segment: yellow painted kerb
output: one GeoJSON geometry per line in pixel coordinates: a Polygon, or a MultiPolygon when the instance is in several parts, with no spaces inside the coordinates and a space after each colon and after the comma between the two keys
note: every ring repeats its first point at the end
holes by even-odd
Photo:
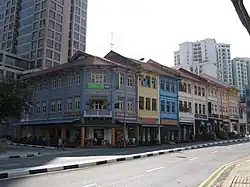
{"type": "Polygon", "coordinates": [[[221,175],[221,174],[233,165],[244,161],[248,159],[250,159],[250,156],[249,156],[236,160],[224,165],[211,174],[206,180],[201,183],[198,187],[212,187],[216,181],[221,175]]]}

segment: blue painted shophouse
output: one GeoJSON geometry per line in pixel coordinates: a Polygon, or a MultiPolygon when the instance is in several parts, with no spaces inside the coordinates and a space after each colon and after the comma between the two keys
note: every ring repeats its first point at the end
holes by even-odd
{"type": "Polygon", "coordinates": [[[178,97],[179,99],[178,92],[178,86],[180,78],[180,76],[179,72],[171,68],[162,65],[150,59],[147,63],[154,67],[156,71],[161,72],[162,72],[160,77],[159,86],[159,95],[160,101],[159,105],[160,117],[160,123],[163,128],[162,127],[161,134],[161,142],[164,143],[171,141],[175,141],[179,139],[179,109],[178,104],[179,102],[178,97]]]}
{"type": "Polygon", "coordinates": [[[126,127],[125,136],[136,137],[134,129],[138,123],[137,90],[137,85],[139,66],[126,65],[122,65],[106,59],[94,56],[81,52],[77,52],[70,60],[69,62],[52,68],[28,74],[22,77],[30,82],[34,90],[33,106],[30,111],[25,113],[21,122],[16,124],[19,129],[19,137],[24,138],[32,137],[33,140],[43,137],[52,144],[56,144],[58,137],[66,138],[66,145],[70,146],[115,145],[124,132],[123,125],[125,119],[126,127]]]}

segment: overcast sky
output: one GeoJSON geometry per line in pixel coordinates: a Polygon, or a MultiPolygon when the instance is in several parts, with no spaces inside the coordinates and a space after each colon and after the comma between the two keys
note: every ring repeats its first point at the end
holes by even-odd
{"type": "MultiPolygon", "coordinates": [[[[103,56],[111,49],[110,43],[111,39],[111,32],[115,33],[113,41],[114,45],[113,50],[126,56],[138,59],[143,57],[147,59],[150,58],[168,66],[173,66],[173,51],[177,50],[180,43],[187,41],[194,41],[209,38],[215,38],[220,43],[227,43],[231,44],[232,57],[250,57],[250,37],[239,21],[232,4],[230,0],[88,0],[88,11],[87,48],[87,52],[94,55],[103,56]]],[[[245,0],[246,7],[250,12],[250,0],[245,0]]]]}

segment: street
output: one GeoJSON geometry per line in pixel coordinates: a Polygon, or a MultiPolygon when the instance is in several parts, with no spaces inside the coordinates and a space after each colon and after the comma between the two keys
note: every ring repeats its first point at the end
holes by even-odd
{"type": "Polygon", "coordinates": [[[110,187],[122,186],[135,187],[133,186],[145,187],[149,186],[160,187],[168,186],[175,187],[196,187],[219,167],[229,162],[249,155],[250,143],[240,143],[242,144],[227,145],[223,145],[186,151],[141,159],[123,162],[116,164],[111,164],[76,170],[61,172],[57,172],[50,174],[35,175],[31,177],[17,178],[18,179],[0,180],[0,187],[41,187],[45,186],[50,187],[93,187],[97,186],[110,187]]]}
{"type": "MultiPolygon", "coordinates": [[[[131,148],[106,148],[72,149],[70,150],[66,148],[66,151],[48,150],[41,149],[37,152],[40,152],[44,155],[30,158],[22,158],[2,160],[0,158],[0,171],[5,170],[30,167],[52,164],[61,164],[65,163],[83,161],[87,160],[91,160],[99,158],[99,159],[107,157],[125,155],[153,151],[164,149],[167,149],[179,147],[193,145],[197,144],[201,144],[203,142],[198,142],[196,143],[187,143],[167,145],[155,146],[129,147],[131,148]]],[[[17,149],[20,150],[24,149],[24,151],[39,150],[36,148],[31,148],[21,147],[17,149]]]]}

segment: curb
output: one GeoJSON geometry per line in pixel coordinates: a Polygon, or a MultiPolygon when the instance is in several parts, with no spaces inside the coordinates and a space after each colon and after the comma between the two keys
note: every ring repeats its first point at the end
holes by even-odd
{"type": "Polygon", "coordinates": [[[248,141],[250,140],[249,138],[245,138],[243,139],[239,139],[223,141],[203,144],[190,146],[179,148],[169,149],[157,151],[142,153],[124,156],[112,159],[108,159],[85,163],[87,162],[75,163],[77,164],[72,163],[68,165],[61,165],[41,166],[32,168],[22,169],[18,169],[10,170],[7,172],[0,172],[0,179],[5,179],[24,176],[29,175],[40,174],[45,173],[49,173],[57,171],[61,171],[73,169],[83,168],[93,166],[103,165],[105,164],[119,162],[138,159],[148,157],[179,152],[192,149],[196,149],[200,148],[209,147],[220,144],[235,143],[239,142],[248,141]]]}
{"type": "Polygon", "coordinates": [[[33,145],[27,144],[13,143],[8,143],[8,145],[21,146],[30,147],[37,148],[52,149],[56,149],[56,147],[47,146],[33,145]]]}
{"type": "Polygon", "coordinates": [[[29,158],[39,156],[41,156],[41,153],[40,152],[33,154],[19,155],[12,155],[8,156],[0,157],[0,160],[10,159],[19,158],[29,158]]]}

